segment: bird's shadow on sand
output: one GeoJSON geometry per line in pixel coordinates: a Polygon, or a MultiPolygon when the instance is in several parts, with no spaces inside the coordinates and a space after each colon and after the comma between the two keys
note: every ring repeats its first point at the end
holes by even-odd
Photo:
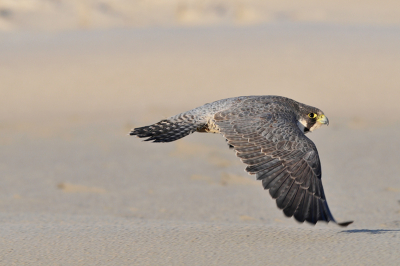
{"type": "Polygon", "coordinates": [[[400,229],[396,230],[397,229],[373,229],[375,230],[367,229],[356,229],[352,230],[346,230],[339,232],[342,233],[352,234],[357,233],[374,234],[380,234],[392,232],[400,232],[400,229]]]}

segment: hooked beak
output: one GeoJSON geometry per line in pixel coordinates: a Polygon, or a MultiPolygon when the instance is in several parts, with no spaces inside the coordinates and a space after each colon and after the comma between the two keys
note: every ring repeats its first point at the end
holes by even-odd
{"type": "Polygon", "coordinates": [[[329,121],[327,117],[326,116],[322,114],[322,115],[319,116],[317,120],[318,122],[322,124],[326,124],[327,126],[329,125],[329,121]]]}

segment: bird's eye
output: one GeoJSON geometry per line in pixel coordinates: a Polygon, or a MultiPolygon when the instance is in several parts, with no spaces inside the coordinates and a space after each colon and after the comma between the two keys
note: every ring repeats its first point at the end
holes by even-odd
{"type": "Polygon", "coordinates": [[[309,118],[315,119],[317,116],[318,115],[314,113],[310,113],[308,114],[309,118]]]}

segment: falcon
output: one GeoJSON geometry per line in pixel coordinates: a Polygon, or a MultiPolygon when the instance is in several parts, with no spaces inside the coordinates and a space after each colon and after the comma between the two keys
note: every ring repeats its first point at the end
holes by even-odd
{"type": "Polygon", "coordinates": [[[324,125],[329,125],[329,120],[320,109],[297,102],[291,99],[279,96],[243,96],[219,100],[163,120],[151,125],[133,129],[129,134],[153,142],[172,142],[195,132],[221,133],[243,163],[247,165],[246,170],[250,175],[255,175],[257,180],[261,180],[264,187],[276,201],[277,206],[288,217],[293,217],[301,223],[305,221],[315,225],[318,221],[333,222],[341,226],[348,226],[352,221],[338,223],[331,214],[325,196],[321,180],[321,164],[316,146],[305,134],[313,131],[324,125]]]}

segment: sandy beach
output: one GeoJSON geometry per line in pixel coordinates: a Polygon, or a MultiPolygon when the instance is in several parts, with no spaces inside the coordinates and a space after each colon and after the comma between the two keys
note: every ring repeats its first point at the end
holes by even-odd
{"type": "MultiPolygon", "coordinates": [[[[397,265],[400,258],[400,137],[400,22],[395,13],[399,6],[389,1],[375,9],[356,9],[357,4],[335,7],[306,1],[310,9],[272,2],[268,7],[252,5],[246,9],[258,10],[251,23],[238,23],[228,10],[223,17],[198,16],[191,20],[184,16],[172,19],[166,7],[159,21],[150,20],[152,9],[143,15],[140,23],[114,24],[104,18],[98,24],[93,20],[86,26],[60,18],[51,30],[48,22],[40,22],[36,10],[6,6],[17,16],[8,19],[0,34],[0,265],[328,265],[397,265]],[[127,135],[132,128],[146,125],[215,100],[244,95],[282,95],[322,109],[331,123],[308,136],[317,145],[321,160],[325,193],[332,213],[338,221],[354,220],[354,224],[344,228],[322,222],[313,227],[285,217],[259,182],[244,172],[244,166],[220,135],[196,133],[173,143],[163,144],[148,143],[127,135]],[[315,19],[283,19],[277,15],[267,20],[262,7],[269,12],[283,10],[288,14],[309,14],[315,19]],[[38,24],[29,24],[28,18],[38,24]]],[[[59,11],[43,8],[41,12],[57,16],[59,11]]],[[[125,11],[129,16],[141,9],[136,7],[125,11]]],[[[232,9],[230,5],[222,1],[220,5],[232,9]]],[[[66,19],[74,13],[64,12],[66,19]]]]}

